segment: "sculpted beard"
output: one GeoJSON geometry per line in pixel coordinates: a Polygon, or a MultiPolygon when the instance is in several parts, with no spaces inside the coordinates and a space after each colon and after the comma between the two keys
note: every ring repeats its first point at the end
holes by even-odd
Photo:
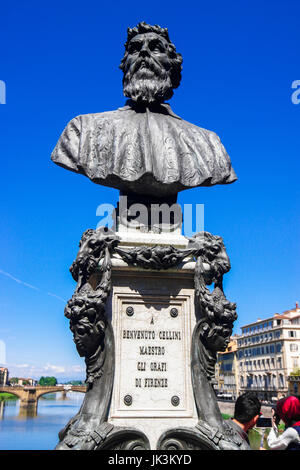
{"type": "Polygon", "coordinates": [[[140,58],[135,61],[124,71],[123,86],[124,95],[132,99],[133,101],[150,103],[157,102],[162,102],[172,97],[173,93],[171,80],[169,71],[166,70],[150,58],[140,58]]]}

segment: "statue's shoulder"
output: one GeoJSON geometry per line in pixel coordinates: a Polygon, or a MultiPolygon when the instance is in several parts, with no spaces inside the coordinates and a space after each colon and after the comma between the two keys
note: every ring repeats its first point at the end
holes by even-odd
{"type": "Polygon", "coordinates": [[[118,110],[107,111],[99,113],[83,114],[75,117],[69,122],[75,124],[77,123],[84,126],[88,125],[87,126],[95,124],[104,120],[110,120],[112,121],[120,118],[121,113],[120,109],[116,109],[118,110]]]}
{"type": "Polygon", "coordinates": [[[199,137],[205,138],[214,143],[219,143],[220,139],[218,135],[213,131],[198,126],[190,122],[183,120],[182,119],[183,126],[184,126],[190,130],[193,134],[198,135],[199,135],[199,137]]]}

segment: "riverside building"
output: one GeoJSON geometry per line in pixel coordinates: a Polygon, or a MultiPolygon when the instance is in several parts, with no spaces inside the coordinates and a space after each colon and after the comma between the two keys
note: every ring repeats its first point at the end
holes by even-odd
{"type": "Polygon", "coordinates": [[[259,319],[255,322],[246,325],[242,327],[242,334],[237,337],[237,354],[238,366],[239,388],[240,393],[250,390],[257,392],[260,399],[270,401],[275,401],[286,395],[290,392],[289,381],[289,376],[300,368],[300,310],[297,302],[296,307],[281,314],[276,314],[263,320],[259,319]]]}
{"type": "Polygon", "coordinates": [[[223,352],[219,352],[217,356],[216,370],[216,374],[215,376],[217,384],[217,394],[218,398],[230,399],[234,400],[238,397],[239,393],[238,361],[237,358],[237,337],[236,335],[231,338],[229,345],[228,343],[227,349],[223,352]]]}
{"type": "Polygon", "coordinates": [[[3,386],[8,385],[9,383],[9,374],[8,369],[4,367],[0,367],[0,385],[3,386]]]}

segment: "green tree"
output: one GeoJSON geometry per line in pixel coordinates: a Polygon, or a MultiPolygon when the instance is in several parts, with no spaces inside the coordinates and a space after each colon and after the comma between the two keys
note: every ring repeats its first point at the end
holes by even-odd
{"type": "Polygon", "coordinates": [[[10,384],[17,384],[18,382],[18,378],[17,377],[13,377],[9,379],[10,384]]]}
{"type": "Polygon", "coordinates": [[[57,379],[55,377],[51,377],[45,376],[47,377],[42,376],[39,381],[39,385],[44,386],[56,386],[57,384],[57,379]]]}

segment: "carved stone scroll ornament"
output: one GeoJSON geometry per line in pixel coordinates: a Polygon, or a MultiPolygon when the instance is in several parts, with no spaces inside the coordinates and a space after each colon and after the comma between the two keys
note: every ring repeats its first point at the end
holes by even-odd
{"type": "Polygon", "coordinates": [[[59,433],[60,441],[56,447],[57,450],[95,450],[103,448],[110,449],[116,448],[120,449],[127,448],[150,449],[148,438],[142,433],[134,429],[117,427],[107,423],[108,414],[113,384],[115,354],[113,329],[105,314],[105,305],[111,289],[111,259],[112,253],[119,239],[113,232],[102,229],[96,231],[90,229],[85,232],[82,237],[78,254],[70,270],[77,283],[76,291],[65,307],[65,315],[70,321],[70,328],[73,334],[76,347],[80,356],[85,357],[86,367],[86,382],[88,386],[83,403],[79,411],[59,433]]]}
{"type": "Polygon", "coordinates": [[[134,248],[130,250],[126,250],[116,247],[115,252],[121,256],[124,261],[130,265],[132,265],[146,269],[153,269],[158,270],[171,268],[179,264],[185,258],[191,255],[195,252],[195,248],[187,249],[177,249],[172,246],[159,246],[149,247],[143,246],[138,248],[134,248]]]}
{"type": "Polygon", "coordinates": [[[248,450],[250,448],[243,439],[230,425],[225,422],[223,423],[223,427],[214,427],[204,421],[200,420],[194,428],[189,428],[181,427],[169,430],[162,434],[157,444],[157,449],[162,450],[174,451],[187,450],[248,450]]]}
{"type": "Polygon", "coordinates": [[[196,235],[191,243],[197,245],[199,249],[194,273],[196,306],[200,315],[200,319],[195,328],[193,340],[193,350],[198,344],[198,358],[209,381],[214,377],[215,365],[218,351],[225,351],[230,339],[234,322],[237,318],[236,309],[236,304],[227,300],[223,291],[223,275],[230,270],[230,262],[224,246],[222,238],[218,236],[214,236],[207,232],[196,235]],[[212,292],[205,286],[214,283],[214,288],[212,292]]]}
{"type": "Polygon", "coordinates": [[[196,259],[195,276],[195,292],[196,306],[200,319],[196,325],[193,333],[191,357],[192,381],[194,394],[199,420],[195,428],[182,428],[172,429],[166,432],[160,437],[157,447],[163,450],[171,449],[180,450],[188,449],[207,450],[237,450],[249,448],[248,446],[234,429],[223,419],[218,406],[212,383],[214,377],[215,365],[218,351],[224,351],[228,345],[232,331],[233,323],[236,319],[236,304],[229,302],[224,295],[222,284],[223,276],[230,268],[230,263],[221,237],[214,236],[207,232],[202,232],[190,239],[190,248],[194,247],[196,259]],[[214,288],[212,292],[205,286],[214,283],[214,288]]]}
{"type": "Polygon", "coordinates": [[[74,294],[67,304],[64,315],[70,320],[70,328],[73,334],[75,345],[80,356],[85,357],[86,367],[86,380],[88,387],[82,406],[76,416],[72,418],[63,430],[59,434],[60,442],[55,449],[79,449],[83,450],[92,449],[99,445],[101,435],[101,442],[105,440],[106,436],[112,432],[112,427],[106,423],[107,415],[113,384],[114,360],[114,338],[112,328],[105,315],[105,306],[111,287],[111,254],[112,248],[117,241],[116,237],[112,234],[101,231],[88,230],[83,234],[80,244],[80,248],[76,259],[70,269],[73,277],[78,283],[74,294]],[[103,259],[103,270],[93,279],[99,261],[103,259]],[[104,375],[105,380],[101,380],[104,375]]]}
{"type": "Polygon", "coordinates": [[[104,295],[104,304],[106,301],[105,294],[110,288],[111,258],[113,252],[119,241],[119,237],[111,230],[102,227],[97,230],[89,229],[85,231],[79,244],[79,251],[75,260],[70,268],[70,271],[74,279],[77,282],[76,293],[89,281],[91,281],[91,275],[95,274],[102,260],[101,270],[103,274],[100,280],[100,284],[93,286],[95,290],[99,289],[103,291],[104,295]]]}

